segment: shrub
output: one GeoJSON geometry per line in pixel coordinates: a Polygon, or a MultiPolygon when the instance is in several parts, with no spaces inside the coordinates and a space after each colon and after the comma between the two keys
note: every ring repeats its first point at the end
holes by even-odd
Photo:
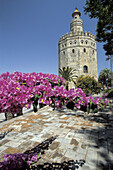
{"type": "Polygon", "coordinates": [[[113,98],[113,89],[111,89],[107,92],[107,96],[105,97],[112,98],[113,98]]]}
{"type": "Polygon", "coordinates": [[[41,155],[37,153],[26,154],[22,153],[17,153],[13,154],[8,154],[4,156],[4,160],[1,162],[0,163],[0,170],[11,170],[11,169],[15,170],[19,170],[30,169],[30,165],[34,164],[35,163],[40,159],[41,155]]]}
{"type": "Polygon", "coordinates": [[[103,94],[107,93],[112,89],[107,88],[109,89],[105,89],[103,92],[103,94]]]}
{"type": "Polygon", "coordinates": [[[110,86],[111,88],[111,78],[113,75],[113,73],[110,69],[106,68],[102,70],[101,71],[99,75],[98,81],[104,85],[102,86],[107,86],[105,87],[110,86]]]}
{"type": "Polygon", "coordinates": [[[82,75],[82,76],[76,79],[76,86],[77,88],[81,88],[85,93],[86,94],[88,94],[99,93],[101,89],[101,84],[97,82],[94,78],[95,77],[86,76],[82,75]]]}

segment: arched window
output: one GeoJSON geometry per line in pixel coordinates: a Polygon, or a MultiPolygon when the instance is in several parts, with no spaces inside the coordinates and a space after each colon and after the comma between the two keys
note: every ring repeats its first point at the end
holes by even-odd
{"type": "Polygon", "coordinates": [[[88,44],[88,41],[86,41],[86,44],[88,44]]]}
{"type": "Polygon", "coordinates": [[[83,73],[88,73],[88,67],[85,65],[83,68],[83,73]]]}
{"type": "Polygon", "coordinates": [[[70,46],[72,44],[71,40],[70,42],[70,46]]]}
{"type": "Polygon", "coordinates": [[[64,56],[65,55],[65,51],[63,51],[64,56]]]}
{"type": "Polygon", "coordinates": [[[72,49],[72,53],[75,53],[75,51],[76,50],[72,49]]]}
{"type": "Polygon", "coordinates": [[[86,52],[86,49],[84,47],[83,51],[86,52]]]}
{"type": "Polygon", "coordinates": [[[82,45],[83,44],[83,40],[81,40],[82,45]]]}

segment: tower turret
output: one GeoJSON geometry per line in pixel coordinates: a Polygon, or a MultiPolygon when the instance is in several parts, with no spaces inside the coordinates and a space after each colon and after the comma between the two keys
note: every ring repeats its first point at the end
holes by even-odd
{"type": "Polygon", "coordinates": [[[72,14],[73,19],[72,20],[70,25],[70,29],[73,34],[77,34],[77,32],[83,32],[83,23],[82,19],[80,19],[81,14],[78,10],[77,7],[74,12],[72,14]]]}

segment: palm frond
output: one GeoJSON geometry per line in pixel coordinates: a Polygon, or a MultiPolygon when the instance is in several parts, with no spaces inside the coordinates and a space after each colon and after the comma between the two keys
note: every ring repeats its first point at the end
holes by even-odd
{"type": "Polygon", "coordinates": [[[72,80],[74,83],[74,79],[78,77],[76,74],[76,72],[77,70],[72,68],[68,66],[66,67],[68,68],[63,67],[62,69],[60,68],[59,67],[59,72],[64,79],[71,82],[72,80]]]}

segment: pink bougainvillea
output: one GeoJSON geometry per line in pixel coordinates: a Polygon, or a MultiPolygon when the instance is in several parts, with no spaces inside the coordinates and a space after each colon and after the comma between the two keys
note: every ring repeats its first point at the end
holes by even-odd
{"type": "Polygon", "coordinates": [[[61,108],[64,104],[65,106],[68,102],[72,102],[74,103],[76,108],[81,109],[82,106],[87,107],[91,106],[91,103],[99,108],[104,105],[104,106],[108,106],[109,102],[106,98],[104,102],[101,98],[94,98],[91,96],[86,97],[86,96],[82,89],[79,88],[75,89],[71,89],[67,91],[65,87],[66,87],[66,81],[62,78],[56,75],[52,74],[34,73],[36,72],[30,73],[23,73],[15,71],[15,72],[11,74],[11,73],[7,72],[2,74],[0,74],[0,113],[2,112],[6,113],[10,112],[14,114],[17,113],[21,112],[23,107],[30,108],[32,103],[37,105],[37,102],[48,105],[55,108],[61,108]]]}

